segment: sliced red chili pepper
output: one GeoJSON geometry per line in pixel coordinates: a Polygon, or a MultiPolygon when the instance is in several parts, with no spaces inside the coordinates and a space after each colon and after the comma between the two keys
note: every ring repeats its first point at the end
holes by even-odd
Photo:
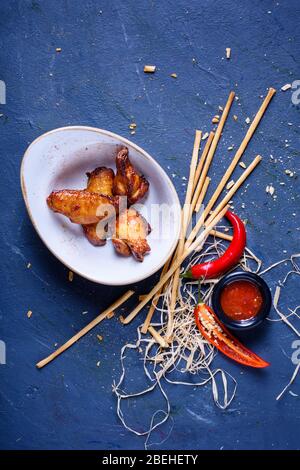
{"type": "Polygon", "coordinates": [[[248,349],[240,343],[218,319],[210,307],[203,303],[199,303],[194,310],[196,324],[202,335],[213,345],[227,356],[239,363],[256,368],[263,368],[269,366],[270,364],[248,349]]]}
{"type": "Polygon", "coordinates": [[[217,277],[230,269],[236,265],[243,254],[246,244],[246,230],[243,221],[238,216],[228,210],[225,215],[232,225],[233,229],[233,238],[227,249],[222,256],[213,261],[199,264],[192,266],[190,270],[183,274],[182,277],[196,279],[203,278],[207,279],[217,277]]]}

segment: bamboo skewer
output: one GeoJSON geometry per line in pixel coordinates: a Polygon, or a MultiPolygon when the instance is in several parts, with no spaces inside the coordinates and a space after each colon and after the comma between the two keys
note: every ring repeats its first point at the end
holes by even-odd
{"type": "MultiPolygon", "coordinates": [[[[261,156],[257,156],[247,168],[226,195],[218,206],[218,210],[220,210],[221,204],[224,206],[232,197],[241,185],[254,169],[261,160],[261,156]]],[[[206,222],[206,210],[204,210],[196,224],[185,243],[186,248],[191,244],[204,223],[206,224],[210,222],[211,216],[206,222]]],[[[213,215],[217,212],[213,211],[213,215]]]]}
{"type": "Polygon", "coordinates": [[[109,307],[105,310],[92,321],[60,347],[55,351],[47,357],[36,364],[36,367],[40,369],[46,365],[70,347],[77,341],[86,334],[93,328],[106,318],[108,315],[118,308],[131,297],[134,293],[134,291],[130,290],[124,294],[116,301],[109,307]]]}
{"type": "Polygon", "coordinates": [[[211,131],[206,141],[206,143],[201,156],[196,170],[193,188],[193,191],[195,191],[195,189],[199,180],[201,172],[202,169],[209,150],[213,139],[215,134],[213,131],[211,131]]]}
{"type": "Polygon", "coordinates": [[[165,341],[163,337],[156,331],[154,327],[150,326],[149,325],[148,330],[158,344],[160,344],[162,348],[168,347],[168,345],[167,341],[165,341]]]}
{"type": "Polygon", "coordinates": [[[235,96],[235,92],[230,92],[228,99],[223,111],[216,131],[211,144],[209,150],[201,175],[198,182],[198,186],[200,189],[199,193],[203,185],[211,164],[220,138],[227,118],[232,104],[235,96]]]}
{"type": "Polygon", "coordinates": [[[250,174],[260,162],[263,158],[259,155],[257,155],[252,162],[242,174],[218,205],[216,209],[214,211],[206,221],[206,224],[209,224],[213,218],[216,211],[217,213],[222,210],[225,205],[230,201],[232,197],[243,183],[250,174]]]}
{"type": "Polygon", "coordinates": [[[209,136],[207,140],[199,161],[196,171],[194,179],[193,190],[194,196],[193,194],[192,205],[196,206],[197,199],[201,190],[201,185],[198,185],[199,179],[200,179],[200,175],[210,148],[212,141],[214,137],[214,132],[210,132],[209,136]]]}
{"type": "MultiPolygon", "coordinates": [[[[222,132],[224,126],[230,110],[232,104],[235,96],[235,92],[230,92],[227,102],[225,106],[216,131],[209,149],[203,168],[202,173],[197,184],[198,187],[201,188],[203,184],[205,179],[212,160],[222,132]]],[[[178,268],[174,275],[172,292],[171,295],[170,307],[171,313],[168,315],[171,316],[176,304],[176,300],[178,291],[179,279],[179,270],[178,268]]],[[[183,229],[181,234],[181,238],[179,242],[178,257],[182,254],[185,241],[186,232],[187,226],[183,224],[183,229]]],[[[191,172],[190,174],[189,184],[191,181],[191,172]]],[[[189,207],[189,214],[191,214],[191,211],[189,207]]],[[[173,319],[171,317],[170,321],[173,319]]]]}
{"type": "MultiPolygon", "coordinates": [[[[157,291],[157,296],[152,302],[149,310],[143,325],[141,329],[141,333],[146,334],[148,330],[154,313],[160,296],[164,288],[164,284],[158,292],[157,291]]],[[[164,266],[161,273],[161,274],[160,278],[161,280],[168,270],[172,259],[172,254],[171,256],[164,266]]]]}
{"type": "MultiPolygon", "coordinates": [[[[185,200],[185,201],[182,213],[182,225],[181,230],[180,237],[177,249],[177,253],[174,260],[182,255],[185,241],[186,232],[190,217],[190,205],[192,197],[193,188],[195,175],[198,156],[201,138],[202,134],[201,131],[196,130],[193,150],[190,168],[189,178],[185,200]]],[[[172,289],[171,296],[169,317],[170,321],[169,324],[172,320],[172,312],[175,306],[178,291],[179,279],[179,269],[177,269],[174,276],[172,289]]]]}
{"type": "Polygon", "coordinates": [[[123,319],[122,323],[126,324],[130,323],[159,290],[169,279],[187,257],[197,248],[200,243],[202,243],[209,234],[212,229],[220,220],[224,215],[228,209],[227,205],[214,219],[204,230],[188,248],[184,250],[183,254],[177,259],[167,272],[146,296],[143,301],[139,303],[135,309],[124,319],[123,319]]]}
{"type": "Polygon", "coordinates": [[[197,212],[199,212],[201,206],[205,197],[207,190],[211,180],[211,178],[207,176],[205,179],[202,189],[198,197],[198,199],[196,205],[194,209],[197,212]]]}
{"type": "Polygon", "coordinates": [[[212,230],[210,233],[210,235],[218,237],[225,240],[232,241],[233,237],[232,235],[221,232],[217,230],[212,230]]]}
{"type": "Polygon", "coordinates": [[[251,124],[234,157],[232,161],[227,170],[223,176],[220,183],[211,198],[205,210],[204,215],[205,219],[213,207],[222,191],[237,165],[245,150],[253,135],[265,112],[272,98],[276,92],[276,89],[270,88],[263,102],[251,124]]]}

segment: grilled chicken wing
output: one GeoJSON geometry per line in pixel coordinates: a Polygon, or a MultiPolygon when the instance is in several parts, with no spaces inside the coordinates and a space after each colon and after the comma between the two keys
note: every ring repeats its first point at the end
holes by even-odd
{"type": "Polygon", "coordinates": [[[150,226],[143,216],[137,212],[134,208],[129,208],[120,214],[116,222],[116,231],[112,241],[115,248],[118,253],[124,256],[129,256],[131,253],[137,260],[142,262],[146,253],[150,252],[151,249],[146,239],[151,230],[150,226]]]}
{"type": "Polygon", "coordinates": [[[116,158],[116,162],[117,172],[114,182],[113,191],[115,195],[123,196],[127,196],[128,200],[128,206],[132,205],[142,198],[143,198],[147,191],[149,187],[149,183],[144,176],[138,174],[131,163],[128,156],[128,148],[123,147],[119,152],[116,158]]]}
{"type": "MultiPolygon", "coordinates": [[[[107,196],[112,196],[113,194],[114,170],[104,167],[98,167],[91,172],[87,173],[88,179],[87,187],[87,191],[96,193],[101,194],[107,196]]],[[[83,225],[83,230],[85,235],[92,245],[97,246],[102,246],[106,244],[106,239],[108,235],[108,228],[107,223],[104,227],[101,222],[96,224],[83,225]]]]}
{"type": "Polygon", "coordinates": [[[54,191],[48,196],[47,201],[49,208],[68,217],[73,223],[81,224],[82,225],[96,223],[103,219],[112,217],[117,213],[119,202],[117,197],[111,197],[89,192],[85,190],[62,190],[58,191],[54,191]]]}
{"type": "Polygon", "coordinates": [[[112,169],[104,167],[98,167],[92,171],[87,173],[88,180],[87,187],[87,191],[96,193],[108,196],[113,196],[114,171],[112,169]]]}

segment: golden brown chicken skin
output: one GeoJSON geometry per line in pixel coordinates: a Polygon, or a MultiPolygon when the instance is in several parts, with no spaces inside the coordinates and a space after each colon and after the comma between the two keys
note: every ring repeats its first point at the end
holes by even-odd
{"type": "Polygon", "coordinates": [[[87,191],[96,193],[108,196],[113,196],[114,171],[112,169],[104,167],[97,167],[91,172],[87,173],[88,180],[87,187],[87,191]]]}
{"type": "Polygon", "coordinates": [[[128,154],[128,148],[124,147],[117,153],[116,161],[117,173],[114,182],[113,191],[115,195],[123,196],[127,196],[128,202],[128,206],[134,204],[145,196],[149,188],[149,183],[144,176],[140,175],[134,168],[129,159],[128,154]]]}
{"type": "Polygon", "coordinates": [[[80,224],[82,225],[96,223],[105,218],[113,217],[118,211],[119,202],[117,197],[111,197],[89,192],[85,190],[62,190],[58,191],[54,191],[48,196],[47,203],[50,209],[66,216],[74,223],[80,224]]]}
{"type": "Polygon", "coordinates": [[[124,256],[130,256],[131,253],[138,261],[142,262],[145,256],[151,249],[146,239],[151,230],[150,226],[143,216],[137,212],[134,208],[129,208],[120,214],[116,221],[116,228],[114,237],[112,239],[113,245],[118,253],[124,256]]]}
{"type": "MultiPolygon", "coordinates": [[[[96,193],[101,194],[107,196],[112,196],[113,194],[114,171],[112,169],[104,167],[98,167],[91,172],[87,173],[88,180],[87,187],[87,191],[96,193]]],[[[108,225],[102,226],[102,224],[97,223],[95,224],[83,225],[83,230],[85,235],[89,242],[95,246],[102,246],[106,244],[106,239],[108,236],[108,225]]]]}

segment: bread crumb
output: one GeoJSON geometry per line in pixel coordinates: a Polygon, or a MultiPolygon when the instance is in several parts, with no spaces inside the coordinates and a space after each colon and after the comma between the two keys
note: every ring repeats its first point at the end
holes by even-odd
{"type": "Polygon", "coordinates": [[[202,137],[202,140],[206,140],[208,138],[209,134],[207,131],[202,137]]]}
{"type": "Polygon", "coordinates": [[[56,50],[57,53],[59,53],[63,50],[62,49],[61,47],[57,47],[56,50]]]}
{"type": "Polygon", "coordinates": [[[249,117],[248,116],[245,120],[246,124],[250,124],[251,121],[249,117]]]}
{"type": "Polygon", "coordinates": [[[243,168],[244,169],[246,169],[246,165],[242,160],[240,163],[239,161],[239,166],[243,168]]]}
{"type": "Polygon", "coordinates": [[[28,318],[31,318],[32,314],[32,311],[30,310],[28,310],[27,315],[28,318]]]}
{"type": "Polygon", "coordinates": [[[215,115],[212,119],[212,123],[214,124],[219,123],[220,116],[219,115],[215,115]]]}
{"type": "Polygon", "coordinates": [[[27,268],[29,269],[31,267],[31,263],[29,262],[28,261],[27,268]]]}
{"type": "Polygon", "coordinates": [[[101,335],[97,334],[97,338],[99,341],[100,343],[103,339],[103,337],[101,335]]]}
{"type": "Polygon", "coordinates": [[[232,180],[226,185],[226,189],[228,190],[233,187],[234,183],[234,180],[232,180]]]}
{"type": "Polygon", "coordinates": [[[172,73],[170,76],[173,78],[177,78],[177,74],[176,73],[172,73]]]}
{"type": "Polygon", "coordinates": [[[70,270],[68,274],[68,279],[71,283],[73,281],[74,277],[74,273],[70,270]]]}
{"type": "Polygon", "coordinates": [[[289,83],[287,84],[285,84],[285,85],[281,87],[281,91],[285,91],[284,92],[291,88],[293,86],[289,83]]]}
{"type": "Polygon", "coordinates": [[[155,73],[156,69],[156,66],[154,65],[145,65],[144,68],[144,73],[155,73]]]}
{"type": "Polygon", "coordinates": [[[226,58],[229,59],[230,59],[231,55],[231,48],[227,47],[226,50],[226,58]]]}
{"type": "Polygon", "coordinates": [[[238,120],[238,116],[237,115],[233,115],[234,122],[235,121],[237,121],[238,120]]]}
{"type": "Polygon", "coordinates": [[[99,360],[96,364],[97,368],[98,367],[100,366],[100,362],[99,360]]]}
{"type": "Polygon", "coordinates": [[[129,124],[129,129],[135,129],[137,126],[138,125],[134,122],[133,122],[129,124]]]}

